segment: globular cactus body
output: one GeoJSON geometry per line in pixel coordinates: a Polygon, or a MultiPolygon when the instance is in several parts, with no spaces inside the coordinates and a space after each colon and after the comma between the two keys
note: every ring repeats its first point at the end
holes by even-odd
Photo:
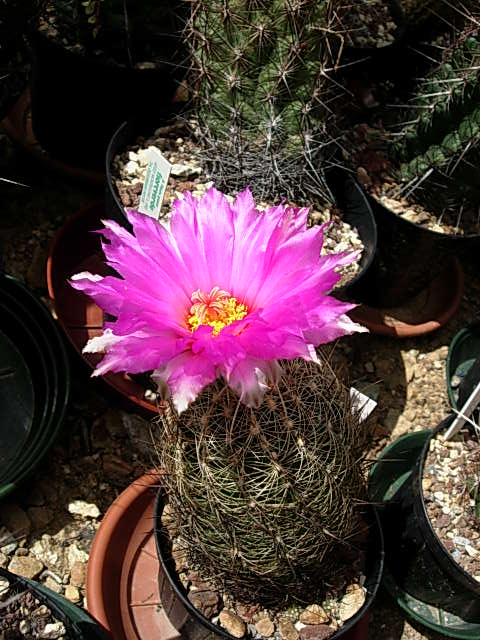
{"type": "Polygon", "coordinates": [[[354,572],[356,567],[341,567],[340,558],[349,554],[360,526],[358,506],[365,497],[364,464],[360,450],[362,438],[358,425],[358,414],[353,411],[348,391],[339,381],[325,359],[321,358],[321,365],[299,361],[285,362],[283,379],[267,395],[259,410],[245,407],[231,390],[219,383],[209,387],[179,419],[163,417],[164,432],[159,450],[164,469],[170,509],[189,560],[209,579],[217,579],[222,586],[244,600],[277,601],[292,598],[311,602],[315,589],[323,590],[325,580],[332,584],[338,571],[354,572]]]}

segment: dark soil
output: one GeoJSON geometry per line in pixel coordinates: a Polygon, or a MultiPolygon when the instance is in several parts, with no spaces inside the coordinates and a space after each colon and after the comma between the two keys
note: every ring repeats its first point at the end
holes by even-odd
{"type": "Polygon", "coordinates": [[[38,599],[33,592],[25,589],[23,585],[10,583],[9,587],[4,591],[0,592],[0,639],[5,640],[12,640],[46,638],[69,638],[62,621],[58,620],[49,608],[38,599]]]}

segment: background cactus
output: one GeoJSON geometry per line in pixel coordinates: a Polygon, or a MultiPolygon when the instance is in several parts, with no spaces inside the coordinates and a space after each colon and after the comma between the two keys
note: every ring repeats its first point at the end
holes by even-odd
{"type": "Polygon", "coordinates": [[[186,40],[191,44],[193,61],[192,82],[203,135],[203,146],[207,165],[218,186],[227,190],[237,190],[249,183],[259,196],[268,197],[280,193],[293,199],[313,193],[324,199],[326,190],[319,165],[332,138],[329,128],[338,87],[329,77],[342,41],[339,19],[344,9],[338,0],[193,0],[191,18],[187,27],[186,40]]]}
{"type": "Polygon", "coordinates": [[[436,51],[440,51],[441,57],[426,77],[418,81],[416,92],[403,116],[405,123],[402,128],[400,139],[396,146],[397,157],[401,162],[398,173],[401,182],[408,185],[408,190],[415,193],[415,198],[431,207],[459,207],[465,202],[476,204],[480,201],[480,24],[471,15],[463,29],[449,34],[442,40],[434,43],[436,51]]]}
{"type": "Polygon", "coordinates": [[[325,586],[323,579],[333,584],[339,571],[345,580],[359,568],[352,561],[352,550],[362,529],[358,506],[365,497],[365,481],[358,416],[352,409],[349,393],[336,376],[325,358],[321,356],[321,366],[299,360],[283,363],[284,375],[278,386],[269,392],[258,410],[245,407],[231,390],[220,383],[208,387],[178,421],[172,415],[163,417],[163,434],[159,448],[160,461],[167,473],[165,479],[170,508],[192,566],[199,567],[208,579],[215,579],[243,601],[260,601],[269,605],[294,599],[311,602],[317,588],[321,591],[325,586]],[[349,567],[342,566],[341,558],[348,559],[349,567]]]}

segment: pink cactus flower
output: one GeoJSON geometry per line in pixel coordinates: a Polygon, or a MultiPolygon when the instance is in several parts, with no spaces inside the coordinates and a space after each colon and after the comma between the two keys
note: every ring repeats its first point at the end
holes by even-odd
{"type": "Polygon", "coordinates": [[[246,405],[258,407],[268,386],[276,380],[281,370],[278,360],[300,358],[316,360],[314,347],[342,336],[366,329],[350,320],[346,314],[354,305],[338,301],[327,294],[340,278],[337,269],[357,259],[357,254],[352,252],[320,257],[324,227],[306,228],[308,209],[297,209],[281,205],[259,212],[248,188],[238,195],[232,205],[219,190],[211,188],[198,200],[187,192],[173,206],[170,231],[154,219],[133,211],[127,212],[134,236],[114,221],[105,221],[103,250],[108,263],[121,276],[100,276],[85,272],[72,276],[71,285],[88,295],[107,313],[116,317],[115,321],[106,323],[103,334],[89,341],[83,351],[105,353],[93,375],[124,371],[130,373],[151,371],[163,397],[171,395],[178,412],[184,411],[205,386],[221,375],[246,405]]]}

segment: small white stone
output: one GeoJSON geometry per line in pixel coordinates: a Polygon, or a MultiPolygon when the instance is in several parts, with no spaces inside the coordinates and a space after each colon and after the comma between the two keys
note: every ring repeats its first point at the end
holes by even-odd
{"type": "Polygon", "coordinates": [[[128,154],[128,159],[135,162],[138,162],[139,158],[139,156],[136,152],[132,151],[129,151],[128,154]]]}
{"type": "Polygon", "coordinates": [[[18,629],[21,634],[25,636],[30,633],[31,629],[31,627],[28,621],[24,619],[20,621],[18,629]]]}
{"type": "Polygon", "coordinates": [[[39,633],[38,637],[44,640],[55,640],[67,634],[63,623],[59,621],[60,622],[46,624],[45,628],[39,633]]]}
{"type": "Polygon", "coordinates": [[[100,515],[100,511],[96,505],[82,500],[75,500],[68,505],[68,510],[71,514],[78,515],[85,517],[98,518],[100,515]]]}
{"type": "Polygon", "coordinates": [[[1,597],[7,593],[9,589],[9,582],[8,580],[1,577],[0,578],[0,597],[1,597]]]}
{"type": "Polygon", "coordinates": [[[132,160],[131,160],[125,165],[125,169],[128,175],[134,175],[137,173],[138,167],[138,163],[132,160]]]}
{"type": "Polygon", "coordinates": [[[435,491],[433,494],[433,495],[436,500],[443,501],[445,496],[443,492],[441,491],[435,491]]]}
{"type": "Polygon", "coordinates": [[[466,546],[465,544],[465,549],[468,555],[473,558],[477,557],[479,552],[473,547],[469,544],[467,544],[466,546]]]}

